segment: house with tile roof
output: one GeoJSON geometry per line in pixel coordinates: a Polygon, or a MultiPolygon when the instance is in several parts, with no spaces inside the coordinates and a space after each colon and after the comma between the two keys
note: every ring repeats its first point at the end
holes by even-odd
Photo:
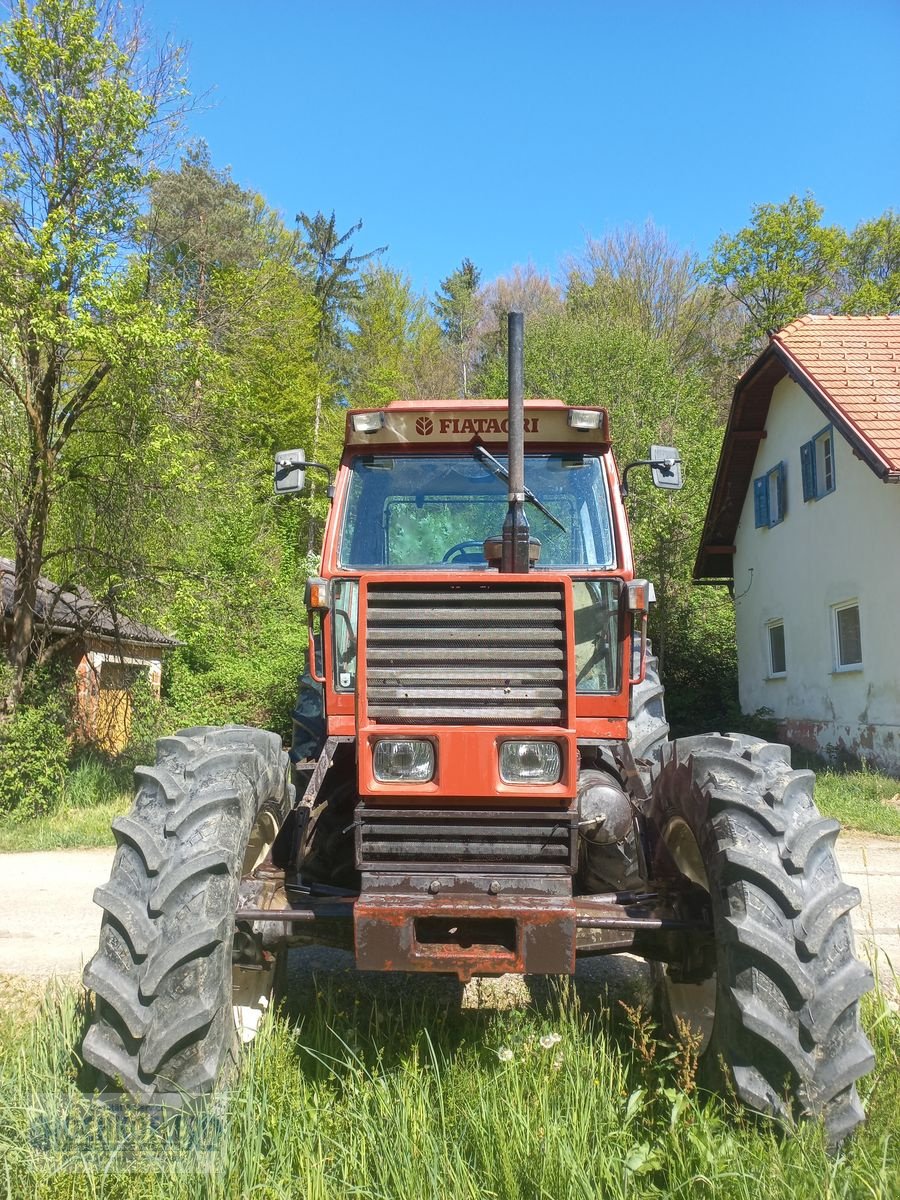
{"type": "MultiPolygon", "coordinates": [[[[66,588],[41,575],[34,604],[35,634],[42,647],[72,666],[75,686],[75,717],[78,736],[112,753],[124,748],[130,734],[135,679],[145,678],[153,695],[160,696],[163,654],[179,643],[159,630],[132,620],[117,610],[113,602],[100,602],[85,587],[66,588]]],[[[15,564],[12,559],[0,557],[0,634],[4,634],[13,621],[15,564]]]]}
{"type": "Polygon", "coordinates": [[[736,387],[694,571],[695,583],[728,585],[735,604],[741,708],[746,712],[770,709],[785,740],[829,755],[844,752],[900,775],[900,320],[900,316],[803,316],[779,332],[741,378],[736,387]]]}

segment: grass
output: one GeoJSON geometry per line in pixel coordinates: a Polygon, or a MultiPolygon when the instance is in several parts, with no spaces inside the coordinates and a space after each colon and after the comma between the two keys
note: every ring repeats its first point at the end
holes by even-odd
{"type": "Polygon", "coordinates": [[[869,1108],[869,1123],[840,1155],[828,1157],[817,1126],[804,1126],[793,1139],[718,1100],[692,1092],[690,1061],[679,1048],[646,1041],[638,1018],[570,987],[548,992],[527,1008],[508,1011],[460,1010],[441,988],[422,981],[359,978],[360,987],[334,974],[325,982],[303,984],[291,1010],[267,1027],[245,1058],[243,1071],[229,1095],[206,1112],[207,1154],[201,1158],[176,1148],[179,1138],[204,1132],[184,1114],[155,1131],[141,1112],[126,1117],[80,1095],[73,1049],[80,1043],[86,1002],[72,991],[50,994],[32,1021],[0,1016],[0,1178],[9,1197],[173,1198],[266,1197],[454,1200],[582,1197],[589,1200],[683,1197],[688,1200],[857,1200],[887,1200],[900,1194],[900,1020],[879,994],[866,1001],[865,1018],[878,1053],[878,1068],[861,1086],[869,1108]],[[50,1135],[58,1138],[52,1151],[39,1144],[50,1135]]]}
{"type": "Polygon", "coordinates": [[[48,814],[20,820],[13,814],[0,818],[0,852],[28,851],[67,848],[89,848],[115,845],[110,827],[111,821],[129,809],[132,798],[132,776],[130,770],[110,763],[99,755],[86,754],[76,761],[66,776],[57,805],[48,814]]]}
{"type": "Polygon", "coordinates": [[[869,770],[843,771],[830,769],[818,770],[815,795],[817,804],[823,814],[838,819],[844,828],[881,835],[900,836],[900,797],[894,805],[885,802],[900,796],[900,780],[869,770]]]}

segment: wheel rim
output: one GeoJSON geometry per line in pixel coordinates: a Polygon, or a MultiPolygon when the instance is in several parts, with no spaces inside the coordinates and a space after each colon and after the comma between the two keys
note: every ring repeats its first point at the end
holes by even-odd
{"type": "MultiPolygon", "coordinates": [[[[250,967],[232,964],[232,1010],[235,1029],[239,1040],[246,1045],[255,1038],[271,1005],[278,964],[276,957],[269,956],[262,967],[250,967]]],[[[248,839],[241,870],[242,877],[252,874],[265,861],[273,845],[279,829],[277,814],[266,807],[258,814],[248,839]]]]}
{"type": "MultiPolygon", "coordinates": [[[[704,1052],[711,1039],[716,1016],[717,976],[714,970],[708,979],[695,983],[683,983],[670,978],[670,968],[667,964],[663,970],[669,1008],[673,1018],[687,1025],[700,1036],[699,1052],[704,1052]]],[[[680,873],[709,893],[709,881],[701,851],[691,828],[682,818],[674,818],[663,831],[663,840],[680,873]]]]}
{"type": "Polygon", "coordinates": [[[249,836],[243,860],[241,874],[242,878],[252,873],[262,864],[270,851],[278,832],[279,824],[275,813],[267,809],[259,813],[249,836]]]}
{"type": "Polygon", "coordinates": [[[277,965],[273,962],[265,967],[258,969],[234,965],[232,969],[232,1010],[235,1028],[239,1039],[243,1044],[248,1044],[257,1036],[263,1020],[270,1007],[277,965]]]}

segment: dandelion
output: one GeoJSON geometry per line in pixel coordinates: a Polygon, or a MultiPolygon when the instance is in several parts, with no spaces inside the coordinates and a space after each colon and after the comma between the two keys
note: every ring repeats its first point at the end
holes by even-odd
{"type": "Polygon", "coordinates": [[[502,1062],[509,1062],[513,1060],[514,1056],[512,1049],[505,1047],[501,1047],[497,1052],[498,1059],[502,1062]]]}
{"type": "Polygon", "coordinates": [[[540,1045],[543,1049],[548,1050],[552,1049],[562,1041],[561,1035],[557,1033],[552,1033],[542,1036],[540,1039],[540,1045]]]}
{"type": "Polygon", "coordinates": [[[554,1057],[551,1066],[554,1071],[559,1071],[563,1064],[563,1056],[562,1052],[558,1052],[554,1057]]]}

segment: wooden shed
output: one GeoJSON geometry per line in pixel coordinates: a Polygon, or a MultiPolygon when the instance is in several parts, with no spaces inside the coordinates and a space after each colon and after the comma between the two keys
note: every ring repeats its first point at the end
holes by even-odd
{"type": "MultiPolygon", "coordinates": [[[[76,736],[114,754],[126,745],[131,729],[134,683],[143,676],[153,694],[159,697],[164,653],[178,644],[176,640],[152,627],[134,621],[118,611],[113,602],[100,602],[84,587],[69,589],[41,576],[35,603],[35,636],[52,656],[71,664],[75,691],[76,736]]],[[[0,591],[4,632],[12,620],[15,565],[11,559],[0,557],[0,591]]]]}

